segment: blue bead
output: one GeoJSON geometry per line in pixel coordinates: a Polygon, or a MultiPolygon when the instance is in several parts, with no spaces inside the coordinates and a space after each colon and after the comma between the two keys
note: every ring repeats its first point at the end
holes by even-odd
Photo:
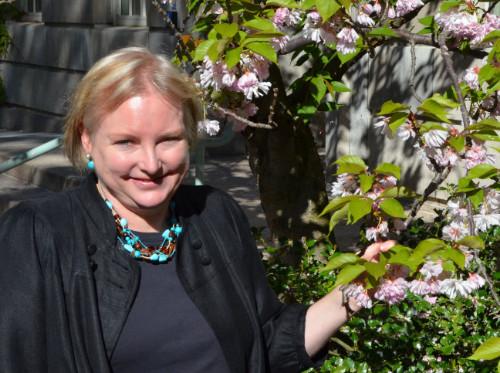
{"type": "Polygon", "coordinates": [[[134,250],[132,246],[128,244],[124,244],[126,245],[123,245],[124,249],[128,251],[129,252],[133,252],[134,250]]]}
{"type": "Polygon", "coordinates": [[[128,223],[126,219],[125,218],[121,218],[120,220],[120,224],[124,227],[126,227],[128,223]]]}
{"type": "Polygon", "coordinates": [[[135,258],[139,258],[141,254],[139,251],[135,251],[135,258]]]}
{"type": "Polygon", "coordinates": [[[182,231],[182,228],[180,227],[176,227],[175,229],[175,233],[178,237],[181,233],[182,231]]]}
{"type": "Polygon", "coordinates": [[[113,208],[113,204],[108,200],[106,200],[106,203],[107,205],[110,209],[113,208]]]}
{"type": "Polygon", "coordinates": [[[152,261],[157,261],[159,258],[158,254],[154,254],[152,255],[148,258],[152,261]]]}
{"type": "Polygon", "coordinates": [[[87,167],[91,170],[93,170],[95,167],[95,165],[93,161],[88,161],[87,163],[87,167]]]}
{"type": "Polygon", "coordinates": [[[159,262],[164,262],[168,259],[167,255],[162,253],[162,254],[159,255],[159,262]]]}
{"type": "Polygon", "coordinates": [[[169,237],[170,229],[166,229],[162,234],[162,237],[166,239],[169,237]]]}

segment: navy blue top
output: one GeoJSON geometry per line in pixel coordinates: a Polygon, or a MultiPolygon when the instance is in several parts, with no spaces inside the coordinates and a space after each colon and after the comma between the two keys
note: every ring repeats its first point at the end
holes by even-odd
{"type": "MultiPolygon", "coordinates": [[[[206,372],[229,373],[229,369],[220,346],[212,330],[200,312],[187,295],[177,275],[175,261],[170,259],[167,263],[157,264],[140,260],[141,276],[138,292],[111,359],[111,366],[114,373],[155,373],[163,372],[188,373],[206,372]]],[[[164,241],[160,233],[136,233],[146,246],[158,246],[164,241]]]]}

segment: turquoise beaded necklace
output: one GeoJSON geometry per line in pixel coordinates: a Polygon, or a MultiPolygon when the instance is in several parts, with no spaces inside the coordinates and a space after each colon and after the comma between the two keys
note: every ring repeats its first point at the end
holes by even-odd
{"type": "Polygon", "coordinates": [[[177,239],[182,232],[182,228],[175,216],[175,202],[171,201],[169,204],[169,208],[171,212],[171,220],[170,218],[171,227],[166,229],[162,234],[163,242],[158,248],[148,247],[141,241],[140,237],[132,232],[128,226],[127,220],[119,216],[114,209],[112,203],[106,198],[102,196],[105,202],[110,209],[115,220],[118,232],[117,237],[121,244],[121,247],[128,252],[135,258],[139,260],[145,260],[157,263],[164,263],[175,254],[176,248],[176,243],[177,239]]]}

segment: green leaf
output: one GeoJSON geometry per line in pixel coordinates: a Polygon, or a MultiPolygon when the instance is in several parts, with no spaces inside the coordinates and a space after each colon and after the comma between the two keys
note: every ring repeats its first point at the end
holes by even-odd
{"type": "Polygon", "coordinates": [[[432,15],[424,17],[418,20],[419,23],[425,26],[431,26],[435,24],[434,21],[434,16],[432,15]]]}
{"type": "Polygon", "coordinates": [[[277,31],[274,25],[270,20],[261,18],[256,18],[242,24],[244,25],[241,26],[251,29],[260,31],[264,31],[277,32],[277,31]]]}
{"type": "Polygon", "coordinates": [[[346,205],[352,200],[354,199],[358,199],[361,197],[358,195],[348,195],[350,196],[337,197],[335,198],[327,205],[319,216],[321,216],[332,211],[334,211],[340,209],[346,205]]]}
{"type": "Polygon", "coordinates": [[[362,261],[360,257],[352,253],[346,253],[337,256],[330,260],[327,265],[319,270],[321,272],[327,271],[331,271],[345,266],[346,265],[351,264],[355,264],[361,261],[362,261]]]}
{"type": "Polygon", "coordinates": [[[477,131],[479,132],[474,132],[468,136],[479,139],[487,141],[491,141],[500,142],[500,137],[493,131],[477,131]]]}
{"type": "Polygon", "coordinates": [[[443,255],[442,254],[443,259],[451,259],[455,264],[463,269],[464,269],[465,261],[465,256],[460,250],[456,249],[446,249],[448,250],[444,250],[443,255]]]}
{"type": "Polygon", "coordinates": [[[427,98],[418,109],[422,111],[423,113],[432,118],[436,118],[442,121],[447,123],[451,123],[451,122],[447,117],[448,114],[441,104],[435,101],[431,98],[427,98]]]}
{"type": "Polygon", "coordinates": [[[485,244],[483,240],[480,237],[476,236],[467,236],[456,242],[458,243],[457,244],[471,248],[475,249],[479,249],[481,250],[485,249],[485,244]]]}
{"type": "Polygon", "coordinates": [[[385,190],[378,198],[378,199],[387,198],[416,198],[420,199],[420,196],[416,193],[410,189],[403,186],[395,186],[385,190]]]}
{"type": "Polygon", "coordinates": [[[350,14],[350,9],[352,5],[352,1],[350,0],[333,0],[340,2],[340,3],[345,9],[348,14],[350,14]]]}
{"type": "Polygon", "coordinates": [[[374,179],[375,176],[373,175],[362,174],[364,173],[358,175],[360,180],[360,186],[362,190],[363,194],[365,194],[372,188],[374,179]]]}
{"type": "Polygon", "coordinates": [[[382,210],[389,215],[395,218],[405,218],[407,217],[401,204],[401,203],[394,199],[384,199],[379,205],[382,210]]]}
{"type": "Polygon", "coordinates": [[[337,81],[333,81],[330,83],[334,92],[355,92],[342,83],[337,81]]]}
{"type": "Polygon", "coordinates": [[[316,0],[316,7],[321,16],[322,16],[323,22],[325,22],[342,7],[335,1],[331,0],[316,0]]]}
{"type": "Polygon", "coordinates": [[[337,160],[332,164],[338,164],[339,166],[336,174],[348,173],[352,173],[357,174],[366,170],[367,166],[361,158],[353,155],[346,155],[337,160]]]}
{"type": "Polygon", "coordinates": [[[395,103],[391,100],[389,101],[384,103],[380,111],[377,115],[387,115],[392,114],[398,112],[406,111],[410,109],[410,107],[408,106],[402,105],[404,104],[395,103]]]}
{"type": "Polygon", "coordinates": [[[479,130],[500,130],[500,122],[496,120],[492,119],[484,119],[480,121],[471,125],[466,128],[468,131],[479,130]]]}
{"type": "Polygon", "coordinates": [[[459,187],[457,191],[460,192],[468,192],[476,189],[477,187],[477,185],[470,179],[465,177],[460,179],[459,180],[459,187]]]}
{"type": "Polygon", "coordinates": [[[484,192],[483,189],[479,188],[479,189],[467,193],[467,197],[468,197],[475,208],[477,209],[482,202],[483,200],[483,196],[484,192]]]}
{"type": "Polygon", "coordinates": [[[450,8],[461,4],[465,1],[462,0],[446,0],[441,6],[439,11],[440,13],[444,12],[450,8]]]}
{"type": "Polygon", "coordinates": [[[459,136],[457,137],[451,136],[449,140],[451,146],[460,153],[465,147],[465,137],[463,136],[459,136]]]}
{"type": "Polygon", "coordinates": [[[401,167],[388,163],[380,163],[382,164],[378,165],[374,172],[380,174],[385,174],[393,176],[397,179],[400,180],[401,176],[401,167]]]}
{"type": "Polygon", "coordinates": [[[396,129],[405,123],[408,116],[408,113],[404,112],[399,112],[392,114],[389,121],[389,126],[392,131],[393,136],[396,130],[396,129]]]}
{"type": "Polygon", "coordinates": [[[500,357],[500,337],[492,337],[484,342],[481,346],[479,346],[472,356],[468,357],[468,359],[475,360],[491,360],[500,357]]]}
{"type": "Polygon", "coordinates": [[[255,39],[267,39],[266,42],[272,38],[277,38],[285,35],[284,33],[275,31],[277,32],[262,31],[262,32],[251,33],[249,34],[245,34],[243,39],[242,46],[246,45],[248,43],[256,41],[255,39]]]}
{"type": "Polygon", "coordinates": [[[366,262],[364,265],[367,271],[367,273],[374,277],[374,279],[378,280],[381,277],[385,275],[386,271],[384,263],[366,262]]]}
{"type": "Polygon", "coordinates": [[[366,271],[366,270],[365,266],[358,264],[351,264],[353,265],[348,265],[343,268],[338,274],[334,287],[347,284],[355,279],[360,275],[366,271]]]}
{"type": "Polygon", "coordinates": [[[367,35],[367,36],[371,37],[384,36],[399,37],[399,35],[395,33],[393,29],[388,27],[379,27],[381,28],[376,28],[371,30],[367,35]]]}
{"type": "Polygon", "coordinates": [[[406,262],[409,258],[412,252],[411,248],[400,245],[396,245],[393,247],[387,252],[382,253],[381,255],[387,258],[387,263],[392,264],[405,264],[406,262]]]}
{"type": "Polygon", "coordinates": [[[208,52],[211,47],[216,43],[218,43],[218,40],[210,39],[202,42],[196,49],[194,60],[195,61],[200,61],[204,59],[204,57],[208,55],[208,52]]]}
{"type": "Polygon", "coordinates": [[[420,242],[415,249],[409,260],[415,260],[423,258],[429,254],[434,251],[442,248],[446,248],[446,245],[444,241],[432,238],[420,242]]]}
{"type": "Polygon", "coordinates": [[[310,80],[312,85],[311,94],[315,99],[319,104],[325,95],[327,88],[324,79],[320,77],[315,77],[310,80]]]}
{"type": "Polygon", "coordinates": [[[349,206],[348,223],[354,223],[365,216],[371,213],[372,209],[372,201],[367,200],[363,198],[358,198],[360,199],[355,199],[350,202],[349,206]]]}
{"type": "Polygon", "coordinates": [[[479,164],[470,169],[468,175],[465,177],[468,179],[475,179],[473,178],[486,179],[498,175],[498,169],[495,167],[489,164],[479,164]]]}
{"type": "Polygon", "coordinates": [[[454,101],[450,99],[446,98],[441,95],[437,93],[435,93],[431,98],[432,100],[445,107],[452,108],[457,108],[461,106],[461,104],[454,101]]]}
{"type": "Polygon", "coordinates": [[[497,40],[500,39],[500,30],[493,30],[485,36],[485,37],[480,44],[492,42],[497,40]]]}
{"type": "Polygon", "coordinates": [[[349,204],[346,204],[340,209],[335,212],[332,216],[329,223],[329,232],[332,232],[335,226],[341,221],[346,218],[347,218],[349,210],[349,204]]]}
{"type": "Polygon", "coordinates": [[[305,11],[310,9],[311,8],[315,6],[316,0],[304,0],[302,3],[302,9],[305,11]]]}
{"type": "Polygon", "coordinates": [[[236,34],[238,30],[238,24],[234,23],[229,24],[225,23],[220,23],[222,24],[216,24],[215,23],[214,28],[222,37],[223,38],[231,38],[236,35],[236,34]]]}
{"type": "Polygon", "coordinates": [[[485,64],[479,71],[478,76],[478,82],[481,87],[483,83],[488,81],[494,78],[497,72],[497,68],[496,68],[489,64],[485,64]]]}
{"type": "Polygon", "coordinates": [[[300,5],[294,0],[271,0],[266,2],[266,4],[270,6],[274,6],[290,8],[300,8],[300,5]]]}
{"type": "Polygon", "coordinates": [[[242,47],[238,47],[238,48],[228,50],[227,49],[225,58],[226,64],[228,69],[230,69],[236,65],[237,65],[240,59],[242,47]]]}
{"type": "Polygon", "coordinates": [[[251,42],[253,43],[247,43],[246,48],[260,55],[277,64],[277,56],[276,52],[269,44],[262,42],[251,42]]]}

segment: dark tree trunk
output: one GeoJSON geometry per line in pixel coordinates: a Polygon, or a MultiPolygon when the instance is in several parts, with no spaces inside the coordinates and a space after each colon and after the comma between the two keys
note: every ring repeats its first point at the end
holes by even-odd
{"type": "MultiPolygon", "coordinates": [[[[328,203],[323,167],[309,126],[293,116],[287,106],[287,100],[279,71],[275,68],[270,71],[274,87],[278,87],[278,104],[274,106],[273,120],[276,124],[274,129],[247,128],[244,134],[247,139],[247,146],[250,166],[257,179],[262,206],[265,213],[268,226],[274,239],[285,238],[297,241],[304,237],[308,239],[313,238],[323,240],[327,238],[329,220],[328,216],[317,217],[328,203]]],[[[258,117],[259,122],[267,122],[272,104],[272,96],[270,95],[258,101],[259,110],[258,117]]]]}

